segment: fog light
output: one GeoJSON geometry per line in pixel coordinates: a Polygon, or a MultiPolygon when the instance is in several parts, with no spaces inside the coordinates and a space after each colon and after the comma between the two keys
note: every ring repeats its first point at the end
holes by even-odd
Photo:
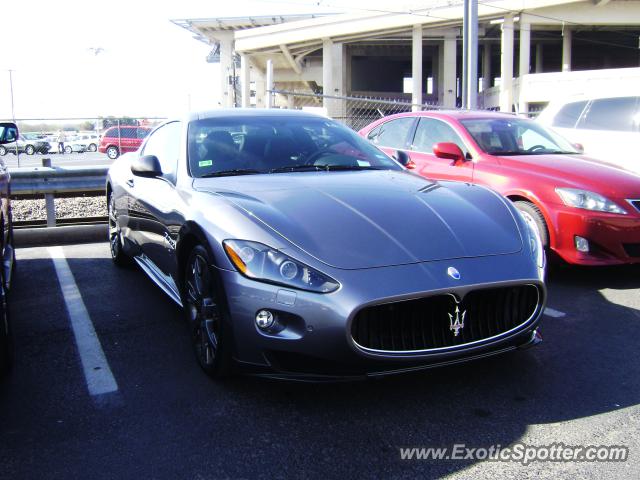
{"type": "Polygon", "coordinates": [[[257,326],[261,329],[267,329],[273,326],[275,318],[273,314],[269,311],[265,310],[262,310],[257,313],[255,321],[257,326]]]}
{"type": "Polygon", "coordinates": [[[575,246],[577,250],[584,253],[588,253],[590,249],[589,242],[587,239],[579,236],[575,236],[575,246]]]}

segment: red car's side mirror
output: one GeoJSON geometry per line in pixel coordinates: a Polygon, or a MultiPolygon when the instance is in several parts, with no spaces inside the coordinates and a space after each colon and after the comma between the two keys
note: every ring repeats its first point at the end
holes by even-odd
{"type": "Polygon", "coordinates": [[[446,142],[438,143],[433,146],[433,152],[436,157],[446,159],[452,160],[455,162],[461,162],[465,160],[465,156],[459,146],[454,143],[446,142]]]}

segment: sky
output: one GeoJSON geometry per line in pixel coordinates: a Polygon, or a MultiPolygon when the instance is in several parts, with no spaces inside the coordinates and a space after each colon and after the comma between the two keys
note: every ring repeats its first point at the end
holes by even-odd
{"type": "MultiPolygon", "coordinates": [[[[171,19],[226,17],[261,15],[352,11],[377,5],[375,0],[282,0],[236,0],[229,2],[218,0],[111,0],[99,2],[71,0],[21,0],[3,9],[0,35],[0,119],[12,119],[10,76],[13,84],[13,105],[16,119],[43,119],[89,117],[120,115],[152,117],[176,116],[190,110],[214,108],[219,104],[219,66],[205,62],[211,47],[192,38],[190,32],[171,23],[171,19]],[[97,56],[94,49],[101,49],[97,56]]],[[[389,2],[378,2],[382,9],[389,2]]]]}

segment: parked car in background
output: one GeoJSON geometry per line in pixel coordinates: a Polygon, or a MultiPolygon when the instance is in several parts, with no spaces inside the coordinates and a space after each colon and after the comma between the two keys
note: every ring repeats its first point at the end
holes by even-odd
{"type": "Polygon", "coordinates": [[[136,152],[144,140],[151,130],[151,127],[135,126],[123,126],[119,127],[115,126],[107,129],[102,136],[97,150],[102,153],[106,153],[110,159],[117,159],[122,153],[136,152]]]}
{"type": "MultiPolygon", "coordinates": [[[[10,175],[3,160],[0,158],[0,228],[1,232],[0,239],[0,367],[0,376],[6,373],[12,364],[13,356],[13,346],[8,305],[8,293],[11,283],[11,279],[14,268],[15,258],[15,252],[13,240],[13,229],[10,198],[11,191],[10,184],[10,175]]],[[[0,123],[0,148],[7,144],[15,143],[19,136],[18,129],[15,123],[0,123]]]]}
{"type": "Polygon", "coordinates": [[[64,153],[68,154],[75,153],[82,153],[88,150],[88,145],[86,141],[82,140],[80,136],[70,136],[65,140],[64,145],[64,153]]]}
{"type": "Polygon", "coordinates": [[[8,153],[18,154],[19,153],[25,153],[32,156],[35,153],[47,153],[50,147],[48,142],[45,140],[35,138],[32,136],[27,136],[20,134],[17,140],[0,146],[0,156],[4,156],[8,153]]]}
{"type": "Polygon", "coordinates": [[[572,142],[580,144],[587,155],[625,168],[640,174],[640,94],[628,95],[609,93],[596,97],[583,96],[560,100],[549,104],[536,120],[546,126],[551,127],[572,142]]]}
{"type": "Polygon", "coordinates": [[[196,358],[207,374],[221,377],[239,367],[254,373],[293,378],[316,378],[389,374],[474,359],[538,343],[537,325],[545,303],[544,254],[534,227],[523,219],[511,203],[488,188],[456,182],[435,183],[412,174],[342,124],[324,117],[293,111],[235,109],[194,114],[182,121],[171,121],[155,129],[138,152],[122,156],[111,165],[106,182],[111,254],[116,265],[132,260],[184,310],[196,358]]]}
{"type": "Polygon", "coordinates": [[[44,154],[48,153],[50,147],[48,142],[44,139],[42,135],[35,133],[25,133],[20,135],[20,138],[24,140],[25,143],[24,148],[24,152],[28,155],[32,155],[35,153],[39,153],[44,154]]]}
{"type": "Polygon", "coordinates": [[[100,136],[96,134],[81,134],[76,138],[80,141],[86,145],[86,150],[90,152],[96,152],[100,141],[100,136]]]}
{"type": "Polygon", "coordinates": [[[640,262],[640,176],[616,166],[595,160],[581,154],[571,143],[540,123],[506,114],[490,112],[457,111],[453,112],[420,112],[400,114],[384,118],[362,129],[360,133],[386,152],[397,156],[415,172],[425,177],[440,180],[456,180],[488,186],[512,200],[523,216],[537,225],[543,244],[569,263],[587,265],[608,265],[640,262]]]}

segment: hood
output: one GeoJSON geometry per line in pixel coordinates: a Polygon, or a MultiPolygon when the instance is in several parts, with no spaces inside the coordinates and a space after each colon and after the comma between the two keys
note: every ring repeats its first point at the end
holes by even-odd
{"type": "Polygon", "coordinates": [[[597,192],[611,198],[640,198],[640,175],[612,164],[596,160],[586,156],[580,155],[522,155],[516,156],[495,157],[504,166],[515,168],[533,175],[542,175],[553,181],[559,187],[574,187],[597,192]]]}
{"type": "Polygon", "coordinates": [[[247,217],[259,222],[322,263],[341,269],[361,269],[458,258],[517,253],[523,246],[515,218],[500,196],[481,187],[451,182],[433,183],[410,173],[391,171],[361,171],[357,172],[319,172],[239,176],[194,180],[194,188],[224,197],[239,208],[247,217]]]}

